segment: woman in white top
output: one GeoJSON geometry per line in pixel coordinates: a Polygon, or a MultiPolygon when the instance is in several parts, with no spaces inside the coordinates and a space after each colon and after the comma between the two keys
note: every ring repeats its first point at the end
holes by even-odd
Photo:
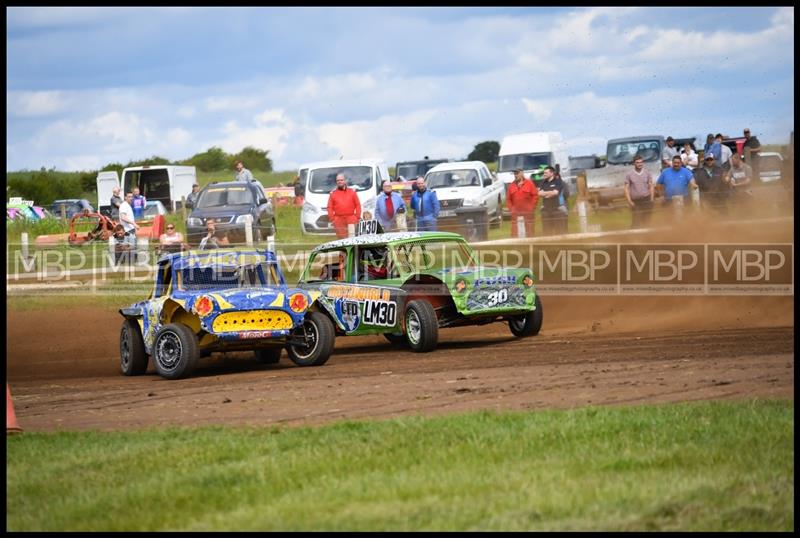
{"type": "Polygon", "coordinates": [[[698,156],[692,148],[690,143],[685,143],[680,155],[683,163],[683,166],[691,170],[695,169],[698,165],[698,156]]]}

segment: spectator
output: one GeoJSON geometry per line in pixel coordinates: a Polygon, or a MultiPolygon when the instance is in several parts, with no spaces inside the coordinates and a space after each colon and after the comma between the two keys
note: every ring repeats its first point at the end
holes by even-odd
{"type": "Polygon", "coordinates": [[[200,188],[199,184],[195,183],[192,186],[192,190],[189,194],[186,199],[186,207],[189,209],[194,209],[197,203],[200,188]]]}
{"type": "Polygon", "coordinates": [[[165,232],[159,238],[159,245],[162,253],[167,252],[179,252],[184,246],[183,235],[179,232],[176,231],[174,224],[169,223],[166,226],[165,232]]]}
{"type": "Polygon", "coordinates": [[[119,215],[120,224],[122,225],[128,242],[133,249],[136,245],[136,237],[135,233],[139,228],[135,221],[134,214],[131,204],[133,200],[133,193],[126,193],[124,201],[120,204],[119,215]]]}
{"type": "Polygon", "coordinates": [[[561,178],[556,175],[555,170],[552,166],[546,166],[542,175],[542,181],[539,187],[539,194],[542,198],[542,220],[544,235],[550,235],[556,233],[566,233],[567,229],[567,214],[566,199],[564,195],[565,186],[561,178]]]}
{"type": "Polygon", "coordinates": [[[697,185],[694,179],[692,172],[683,166],[679,155],[673,158],[671,167],[663,170],[656,181],[656,185],[661,185],[664,191],[664,196],[665,204],[670,205],[675,203],[675,200],[679,200],[678,204],[683,205],[689,193],[688,188],[696,189],[697,185]]]}
{"type": "Polygon", "coordinates": [[[131,253],[132,251],[132,245],[128,237],[122,224],[117,224],[110,239],[114,249],[114,259],[117,264],[121,261],[124,261],[129,264],[133,261],[131,253]]]}
{"type": "Polygon", "coordinates": [[[668,136],[666,140],[666,144],[662,152],[662,160],[666,160],[667,162],[671,162],[672,158],[676,155],[678,155],[678,150],[675,146],[673,137],[668,136]]]}
{"type": "Polygon", "coordinates": [[[743,161],[741,156],[737,153],[731,157],[731,166],[728,172],[729,179],[729,183],[733,191],[734,196],[738,198],[744,195],[751,195],[750,186],[753,180],[753,168],[743,161]]]}
{"type": "Polygon", "coordinates": [[[759,172],[760,168],[759,157],[760,159],[761,144],[756,136],[751,136],[750,129],[746,127],[743,132],[745,139],[746,139],[743,148],[745,161],[751,166],[755,178],[760,178],[759,172]]]}
{"type": "Polygon", "coordinates": [[[507,195],[507,205],[511,214],[511,237],[514,238],[518,237],[519,219],[523,218],[523,237],[533,237],[535,230],[535,211],[538,200],[538,190],[534,182],[524,176],[523,170],[518,168],[514,170],[514,181],[509,184],[507,195]]]}
{"type": "Polygon", "coordinates": [[[710,153],[704,157],[704,165],[694,171],[695,182],[698,187],[701,194],[701,201],[704,207],[711,207],[724,214],[727,212],[727,199],[730,193],[729,178],[723,169],[716,162],[714,154],[710,153]]]}
{"type": "Polygon", "coordinates": [[[146,198],[140,194],[140,191],[138,187],[133,187],[133,195],[131,203],[131,206],[133,210],[134,220],[141,220],[144,216],[144,212],[146,205],[146,198]]]}
{"type": "Polygon", "coordinates": [[[714,142],[714,135],[710,132],[707,136],[706,142],[704,146],[704,155],[708,153],[710,149],[714,142]]]}
{"type": "Polygon", "coordinates": [[[304,197],[305,189],[304,185],[300,182],[300,175],[294,177],[295,178],[292,184],[294,192],[294,197],[293,204],[298,207],[302,206],[304,202],[304,197]]]}
{"type": "Polygon", "coordinates": [[[398,231],[399,227],[397,222],[400,218],[405,219],[406,205],[399,193],[393,192],[392,183],[388,180],[383,182],[382,188],[382,192],[376,199],[375,217],[382,227],[385,232],[391,232],[398,231]]]}
{"type": "Polygon", "coordinates": [[[224,231],[218,231],[213,220],[209,220],[207,223],[207,234],[201,240],[199,246],[199,250],[206,250],[214,248],[218,248],[230,245],[227,235],[224,231]]]}
{"type": "Polygon", "coordinates": [[[692,147],[690,142],[685,143],[680,155],[682,160],[683,166],[693,171],[698,165],[698,156],[692,147]]]}
{"type": "Polygon", "coordinates": [[[120,196],[121,190],[119,186],[115,186],[112,190],[112,195],[110,199],[111,211],[111,216],[113,220],[119,220],[119,210],[120,206],[124,199],[120,196]]]}
{"type": "Polygon", "coordinates": [[[643,159],[640,155],[634,156],[634,169],[626,175],[624,188],[625,196],[632,210],[632,228],[648,227],[652,213],[655,189],[653,179],[651,173],[645,168],[643,159]]]}
{"type": "Polygon", "coordinates": [[[723,137],[721,134],[716,134],[715,141],[720,145],[720,153],[718,157],[715,153],[715,157],[717,160],[717,165],[725,168],[729,168],[729,162],[733,152],[728,146],[722,143],[723,137]]]}
{"type": "Polygon", "coordinates": [[[413,194],[410,201],[411,206],[415,213],[416,221],[417,231],[436,231],[438,215],[440,210],[440,205],[435,191],[427,189],[424,177],[419,175],[416,179],[416,190],[413,194]]]}
{"type": "Polygon", "coordinates": [[[236,170],[235,181],[243,182],[254,181],[254,178],[252,174],[249,170],[245,168],[242,161],[236,161],[235,166],[236,170]]]}
{"type": "Polygon", "coordinates": [[[708,150],[708,151],[704,153],[704,157],[710,154],[713,154],[717,162],[721,161],[722,155],[722,146],[721,142],[722,138],[722,135],[718,133],[714,138],[711,145],[708,150]]]}
{"type": "Polygon", "coordinates": [[[362,212],[360,201],[354,190],[348,188],[346,176],[342,173],[336,175],[336,188],[330,194],[327,206],[328,217],[334,228],[338,238],[346,238],[349,234],[348,229],[348,225],[356,225],[362,212]]]}

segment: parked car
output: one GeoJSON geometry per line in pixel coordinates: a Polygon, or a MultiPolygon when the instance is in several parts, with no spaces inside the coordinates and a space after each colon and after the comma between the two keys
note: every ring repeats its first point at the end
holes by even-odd
{"type": "Polygon", "coordinates": [[[50,207],[50,212],[55,215],[61,217],[63,208],[65,219],[70,219],[75,215],[85,211],[94,212],[94,208],[87,199],[64,199],[54,201],[50,207]]]}
{"type": "Polygon", "coordinates": [[[479,266],[476,254],[461,235],[445,232],[398,232],[358,236],[325,243],[314,248],[299,281],[297,287],[318,295],[312,308],[328,317],[334,325],[337,335],[383,334],[391,343],[407,345],[415,352],[427,352],[437,348],[439,328],[469,325],[481,325],[497,321],[507,321],[513,334],[519,338],[538,334],[543,320],[542,302],[535,290],[533,272],[527,268],[513,269],[479,266]]]}
{"type": "MultiPolygon", "coordinates": [[[[483,161],[461,161],[440,164],[429,170],[425,177],[427,188],[435,191],[440,205],[440,211],[436,227],[443,230],[462,228],[464,221],[463,214],[469,212],[475,219],[473,228],[485,227],[489,222],[499,226],[502,222],[506,190],[505,185],[494,176],[483,161]],[[485,215],[480,215],[480,209],[485,211],[485,215]]],[[[478,229],[482,240],[489,236],[485,229],[478,229]]]]}
{"type": "Polygon", "coordinates": [[[441,163],[449,162],[449,159],[429,159],[426,157],[422,160],[397,162],[395,168],[395,181],[400,177],[406,180],[412,180],[419,176],[424,176],[432,168],[441,163]]]}
{"type": "Polygon", "coordinates": [[[327,209],[330,194],[336,187],[335,177],[342,172],[348,180],[348,186],[355,191],[360,201],[362,212],[367,211],[374,214],[377,197],[380,192],[383,181],[390,179],[387,166],[381,159],[365,159],[325,161],[301,165],[299,172],[304,198],[300,220],[301,232],[305,234],[335,234],[334,229],[328,218],[327,209]]]}
{"type": "Polygon", "coordinates": [[[167,211],[165,207],[162,202],[157,200],[153,201],[147,200],[146,205],[144,211],[144,219],[151,219],[158,215],[166,215],[167,211]]]}
{"type": "Polygon", "coordinates": [[[231,243],[241,243],[245,241],[245,228],[248,214],[252,220],[254,242],[258,242],[275,233],[276,229],[274,210],[260,183],[256,181],[248,182],[212,182],[202,189],[194,208],[186,220],[187,240],[190,245],[197,245],[206,234],[206,223],[213,218],[217,232],[226,234],[231,243]]]}
{"type": "Polygon", "coordinates": [[[157,373],[168,380],[188,377],[194,371],[200,358],[216,351],[254,351],[256,362],[271,364],[279,362],[282,348],[286,347],[289,358],[300,367],[322,365],[332,353],[334,341],[334,329],[330,319],[320,312],[308,311],[318,294],[287,286],[274,252],[249,249],[226,249],[206,252],[194,251],[164,255],[159,261],[150,298],[119,310],[124,319],[120,334],[120,367],[123,375],[144,375],[151,355],[157,373]]]}
{"type": "Polygon", "coordinates": [[[759,155],[759,179],[764,183],[768,183],[776,181],[780,181],[784,167],[784,160],[782,154],[775,152],[761,152],[759,155]]]}

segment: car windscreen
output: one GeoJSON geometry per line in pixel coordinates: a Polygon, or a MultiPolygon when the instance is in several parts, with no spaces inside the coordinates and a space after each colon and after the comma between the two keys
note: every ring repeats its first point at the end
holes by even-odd
{"type": "Polygon", "coordinates": [[[529,170],[537,169],[541,166],[548,166],[552,165],[552,157],[550,152],[543,153],[527,153],[499,156],[497,172],[510,172],[516,169],[529,170]]]}
{"type": "Polygon", "coordinates": [[[308,191],[315,193],[329,193],[336,188],[336,176],[342,172],[347,180],[347,185],[355,191],[364,191],[373,188],[373,180],[372,167],[368,166],[345,166],[341,167],[319,168],[310,171],[308,183],[308,191]]]}
{"type": "Polygon", "coordinates": [[[596,162],[596,157],[592,156],[586,157],[570,157],[569,162],[571,171],[574,172],[582,170],[591,169],[595,168],[596,162]]]}
{"type": "Polygon", "coordinates": [[[451,187],[476,186],[480,186],[481,184],[477,170],[473,169],[460,169],[456,170],[434,171],[428,173],[425,178],[427,188],[431,189],[451,187]]]}
{"type": "Polygon", "coordinates": [[[258,264],[250,264],[237,267],[233,266],[195,266],[187,267],[181,270],[181,281],[178,289],[185,291],[198,291],[271,286],[281,285],[274,262],[263,262],[258,264]]]}
{"type": "Polygon", "coordinates": [[[420,175],[424,175],[427,170],[424,164],[404,164],[398,165],[395,172],[395,176],[402,176],[407,179],[413,179],[420,175]]]}
{"type": "Polygon", "coordinates": [[[635,156],[639,154],[645,162],[659,161],[661,157],[660,142],[657,140],[636,140],[632,141],[625,141],[609,142],[607,149],[607,162],[610,164],[632,164],[635,156]]]}
{"type": "Polygon", "coordinates": [[[203,191],[200,196],[196,206],[198,208],[202,208],[221,207],[231,205],[254,204],[255,202],[252,193],[249,188],[243,186],[241,187],[210,187],[203,191]]]}
{"type": "Polygon", "coordinates": [[[403,273],[417,273],[425,271],[444,269],[451,269],[456,272],[470,269],[475,267],[476,261],[474,252],[464,241],[456,240],[449,241],[435,241],[408,243],[400,245],[394,247],[395,258],[403,273]]]}

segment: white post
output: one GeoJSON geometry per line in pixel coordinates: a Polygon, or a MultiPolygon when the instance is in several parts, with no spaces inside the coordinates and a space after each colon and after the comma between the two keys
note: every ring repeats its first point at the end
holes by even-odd
{"type": "Polygon", "coordinates": [[[28,233],[24,231],[21,235],[21,247],[22,257],[24,261],[27,261],[29,257],[28,244],[28,233]]]}
{"type": "Polygon", "coordinates": [[[692,189],[691,192],[691,198],[694,206],[699,207],[700,205],[700,194],[699,189],[692,189]]]}
{"type": "Polygon", "coordinates": [[[524,216],[519,216],[518,215],[516,224],[517,228],[517,234],[519,238],[524,238],[526,237],[526,233],[525,220],[524,216]]]}
{"type": "Polygon", "coordinates": [[[113,236],[110,236],[108,240],[108,253],[110,265],[116,267],[115,244],[115,240],[113,236]]]}
{"type": "Polygon", "coordinates": [[[137,238],[137,261],[143,261],[143,263],[149,263],[148,257],[149,239],[145,237],[141,238],[137,238]]]}
{"type": "Polygon", "coordinates": [[[355,235],[355,224],[348,224],[347,227],[348,233],[348,237],[354,237],[355,235]]]}
{"type": "Polygon", "coordinates": [[[585,234],[588,230],[588,221],[587,214],[586,201],[578,201],[576,204],[579,221],[580,232],[585,234]]]}
{"type": "Polygon", "coordinates": [[[245,221],[245,235],[246,243],[249,247],[253,245],[253,233],[252,226],[253,224],[252,215],[247,214],[245,221]]]}
{"type": "Polygon", "coordinates": [[[267,239],[267,250],[270,251],[274,252],[275,250],[275,237],[274,235],[270,235],[267,239]]]}

